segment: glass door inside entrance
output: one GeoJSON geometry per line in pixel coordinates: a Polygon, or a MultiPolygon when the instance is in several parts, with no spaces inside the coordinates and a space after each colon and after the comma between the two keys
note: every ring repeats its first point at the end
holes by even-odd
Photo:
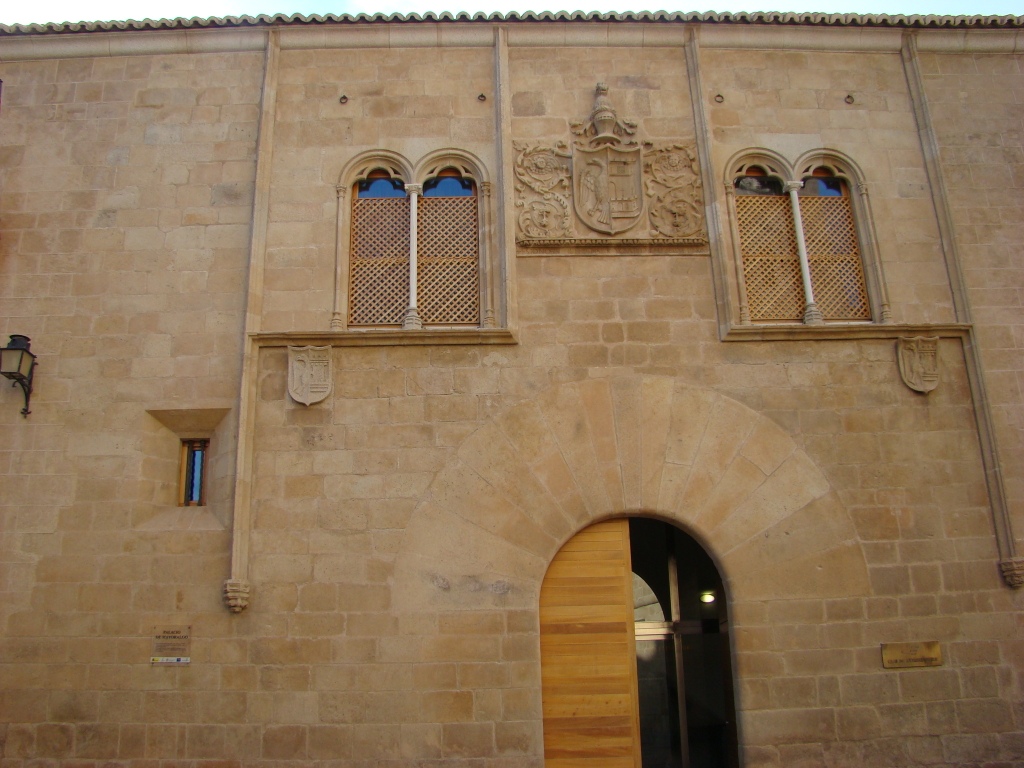
{"type": "Polygon", "coordinates": [[[633,518],[629,520],[632,569],[638,697],[642,768],[733,768],[738,765],[727,615],[723,587],[718,571],[703,549],[690,537],[669,524],[645,518],[633,518]]]}

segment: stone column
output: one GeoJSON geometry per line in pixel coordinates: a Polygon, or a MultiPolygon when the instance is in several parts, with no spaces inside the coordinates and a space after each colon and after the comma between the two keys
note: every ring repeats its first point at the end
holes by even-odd
{"type": "Polygon", "coordinates": [[[792,208],[801,274],[805,299],[805,308],[803,318],[804,324],[823,324],[823,317],[814,299],[805,240],[802,225],[802,221],[799,204],[798,191],[803,185],[803,181],[786,181],[786,189],[789,194],[792,208]]]}
{"type": "Polygon", "coordinates": [[[403,322],[403,329],[411,330],[422,329],[423,324],[417,310],[417,263],[418,235],[417,224],[418,198],[422,191],[422,185],[417,184],[405,185],[406,192],[410,195],[410,218],[409,303],[403,322]]]}

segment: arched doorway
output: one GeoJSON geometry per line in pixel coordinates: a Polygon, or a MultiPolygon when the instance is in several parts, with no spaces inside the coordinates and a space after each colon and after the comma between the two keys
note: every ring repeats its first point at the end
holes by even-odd
{"type": "Polygon", "coordinates": [[[695,540],[676,527],[656,520],[640,517],[615,519],[588,527],[564,545],[550,565],[541,588],[540,615],[545,758],[547,767],[578,765],[581,761],[614,768],[733,768],[739,764],[726,601],[721,577],[712,560],[695,540]]]}

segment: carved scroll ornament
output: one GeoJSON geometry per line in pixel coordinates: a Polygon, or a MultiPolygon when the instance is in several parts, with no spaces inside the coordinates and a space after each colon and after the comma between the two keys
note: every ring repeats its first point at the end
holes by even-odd
{"type": "Polygon", "coordinates": [[[570,193],[569,153],[563,143],[552,146],[532,146],[514,141],[513,146],[517,153],[514,169],[515,176],[516,206],[521,209],[517,220],[518,230],[527,237],[540,238],[562,237],[571,234],[568,197],[570,193]]]}
{"type": "Polygon", "coordinates": [[[703,196],[695,145],[677,143],[657,148],[653,148],[646,154],[644,166],[649,203],[651,227],[656,233],[666,237],[691,237],[701,235],[703,227],[703,196]]]}

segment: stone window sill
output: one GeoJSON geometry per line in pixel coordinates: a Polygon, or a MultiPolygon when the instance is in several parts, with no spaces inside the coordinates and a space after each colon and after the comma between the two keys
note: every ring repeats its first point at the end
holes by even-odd
{"type": "Polygon", "coordinates": [[[251,338],[261,347],[304,346],[358,347],[375,346],[426,346],[457,345],[512,345],[518,343],[511,331],[506,329],[482,329],[476,328],[452,329],[424,329],[420,330],[380,329],[329,331],[264,332],[252,334],[251,338]]]}
{"type": "Polygon", "coordinates": [[[837,323],[826,323],[822,325],[784,324],[772,324],[730,325],[722,336],[722,341],[785,341],[863,339],[895,339],[908,336],[937,336],[947,338],[961,338],[966,336],[970,328],[970,324],[954,323],[913,324],[837,323]]]}

